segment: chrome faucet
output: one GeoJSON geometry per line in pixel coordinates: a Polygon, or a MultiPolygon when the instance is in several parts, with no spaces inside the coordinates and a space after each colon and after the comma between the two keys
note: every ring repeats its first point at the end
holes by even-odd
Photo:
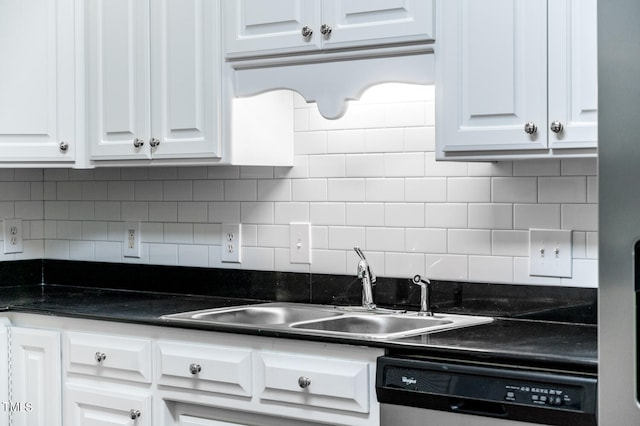
{"type": "Polygon", "coordinates": [[[420,310],[418,314],[420,316],[433,316],[430,307],[430,302],[431,284],[429,280],[425,278],[423,279],[420,275],[416,274],[412,279],[412,283],[421,287],[421,305],[420,310]]]}
{"type": "Polygon", "coordinates": [[[360,258],[357,267],[357,277],[362,281],[362,306],[369,310],[377,309],[373,299],[373,293],[372,289],[373,285],[376,281],[376,276],[373,274],[364,254],[360,248],[357,246],[353,249],[360,258]]]}

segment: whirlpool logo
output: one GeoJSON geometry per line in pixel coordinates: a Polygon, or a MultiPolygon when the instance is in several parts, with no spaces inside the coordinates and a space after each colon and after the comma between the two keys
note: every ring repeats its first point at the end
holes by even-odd
{"type": "Polygon", "coordinates": [[[415,378],[411,377],[402,376],[401,381],[402,379],[402,383],[408,386],[408,385],[412,385],[417,383],[417,381],[415,378]]]}

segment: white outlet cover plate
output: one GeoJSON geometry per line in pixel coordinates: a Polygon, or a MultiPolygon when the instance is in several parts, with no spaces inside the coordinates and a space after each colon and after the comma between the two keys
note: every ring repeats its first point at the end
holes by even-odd
{"type": "Polygon", "coordinates": [[[290,224],[290,263],[295,264],[311,264],[311,223],[295,222],[290,224]]]}
{"type": "Polygon", "coordinates": [[[4,219],[3,222],[4,244],[4,254],[19,253],[23,252],[23,244],[22,223],[22,219],[4,219]],[[12,229],[15,229],[15,231],[12,236],[12,229]]]}
{"type": "Polygon", "coordinates": [[[123,256],[133,258],[141,258],[141,229],[140,222],[124,222],[123,245],[123,256]],[[133,232],[132,238],[133,238],[131,247],[129,243],[130,236],[130,232],[133,232]]]}
{"type": "Polygon", "coordinates": [[[221,262],[230,263],[241,263],[241,249],[242,251],[241,240],[242,237],[241,232],[241,224],[233,223],[224,223],[221,227],[221,262]]]}
{"type": "Polygon", "coordinates": [[[537,276],[571,278],[572,274],[572,230],[554,230],[530,229],[530,276],[537,276]]]}

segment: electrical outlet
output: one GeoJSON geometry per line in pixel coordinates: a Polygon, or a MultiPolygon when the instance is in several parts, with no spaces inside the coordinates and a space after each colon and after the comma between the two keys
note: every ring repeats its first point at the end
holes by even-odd
{"type": "Polygon", "coordinates": [[[311,264],[311,223],[290,223],[290,263],[301,264],[311,264]]]}
{"type": "Polygon", "coordinates": [[[4,254],[15,253],[19,253],[23,252],[23,240],[22,219],[4,219],[3,223],[4,241],[4,254]]]}
{"type": "Polygon", "coordinates": [[[240,263],[241,261],[241,224],[222,224],[221,231],[221,262],[240,263]]]}
{"type": "Polygon", "coordinates": [[[141,256],[141,241],[140,222],[124,222],[123,249],[123,257],[140,258],[141,256]]]}
{"type": "Polygon", "coordinates": [[[572,231],[568,230],[550,230],[530,229],[530,275],[537,276],[557,277],[570,278],[572,275],[572,231]]]}

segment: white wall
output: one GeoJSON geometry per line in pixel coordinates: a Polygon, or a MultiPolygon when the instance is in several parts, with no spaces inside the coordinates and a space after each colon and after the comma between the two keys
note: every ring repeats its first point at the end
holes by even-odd
{"type": "Polygon", "coordinates": [[[244,258],[240,268],[250,269],[345,274],[355,273],[356,259],[351,247],[361,245],[378,276],[409,277],[418,272],[434,279],[511,283],[554,284],[597,287],[597,165],[595,160],[552,160],[492,163],[436,163],[434,159],[434,88],[409,86],[409,91],[392,85],[395,101],[372,100],[372,90],[361,101],[352,102],[344,118],[332,122],[322,119],[315,108],[297,97],[295,113],[295,168],[222,167],[93,169],[89,170],[0,171],[0,199],[0,215],[23,217],[28,248],[23,257],[43,256],[49,258],[213,267],[239,267],[220,262],[220,222],[242,222],[244,258]],[[573,279],[534,278],[528,276],[528,228],[574,229],[573,279]],[[289,222],[312,222],[313,262],[310,266],[289,264],[289,222]],[[122,258],[123,220],[142,221],[143,257],[139,259],[122,258]]]}

